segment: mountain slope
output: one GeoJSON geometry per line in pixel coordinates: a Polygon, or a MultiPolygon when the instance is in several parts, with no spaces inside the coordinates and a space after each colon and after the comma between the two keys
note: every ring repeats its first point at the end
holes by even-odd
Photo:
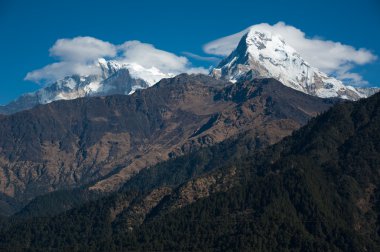
{"type": "Polygon", "coordinates": [[[326,113],[313,120],[305,127],[280,143],[264,152],[253,155],[239,168],[250,170],[252,174],[251,180],[243,183],[235,188],[199,201],[184,209],[169,213],[144,225],[135,235],[143,242],[135,245],[128,240],[123,244],[131,248],[173,250],[204,250],[225,249],[250,250],[255,249],[262,250],[353,251],[376,251],[380,249],[379,220],[380,207],[379,202],[380,168],[380,94],[357,103],[349,103],[338,105],[326,113]]]}
{"type": "Polygon", "coordinates": [[[70,101],[58,101],[0,119],[0,188],[2,193],[24,204],[41,194],[57,190],[89,185],[91,190],[108,192],[116,190],[140,170],[165,160],[191,152],[200,148],[212,145],[252,129],[258,148],[275,143],[305,123],[312,117],[332,106],[334,101],[310,96],[286,87],[274,79],[251,81],[234,84],[223,81],[218,81],[208,76],[183,74],[171,79],[164,79],[151,88],[140,90],[130,96],[116,96],[78,99],[70,101]]]}
{"type": "Polygon", "coordinates": [[[151,182],[156,176],[147,171],[141,176],[136,188],[157,184],[141,194],[134,190],[133,179],[126,184],[126,191],[48,219],[33,219],[4,226],[0,241],[4,248],[45,249],[68,249],[92,251],[149,250],[171,251],[176,250],[207,250],[314,251],[376,251],[380,249],[379,225],[380,207],[379,202],[380,171],[380,93],[362,101],[339,104],[311,121],[304,127],[279,143],[264,150],[246,149],[247,139],[239,136],[235,141],[226,140],[224,148],[208,148],[206,152],[213,152],[213,159],[206,161],[198,151],[191,164],[184,162],[183,157],[169,161],[167,168],[172,168],[175,172],[169,174],[161,183],[151,182]],[[206,168],[211,161],[214,170],[177,185],[168,182],[191,167],[206,168]],[[234,149],[235,156],[224,164],[219,159],[228,158],[227,151],[234,149]]]}
{"type": "Polygon", "coordinates": [[[254,78],[264,78],[273,77],[289,87],[314,96],[323,97],[339,97],[344,99],[355,100],[368,96],[367,92],[361,92],[350,86],[346,86],[340,81],[327,75],[316,68],[311,66],[289,45],[283,40],[281,36],[265,31],[258,31],[252,28],[248,33],[243,36],[235,50],[226,58],[212,71],[212,75],[217,78],[221,78],[233,81],[254,78]]]}

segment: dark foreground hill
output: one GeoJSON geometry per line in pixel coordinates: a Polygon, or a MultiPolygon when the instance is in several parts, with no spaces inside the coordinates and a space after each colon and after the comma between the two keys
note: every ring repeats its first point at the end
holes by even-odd
{"type": "Polygon", "coordinates": [[[224,81],[219,81],[207,76],[182,74],[174,78],[163,80],[151,88],[136,91],[133,95],[85,98],[67,101],[58,101],[8,116],[0,116],[0,213],[10,215],[38,196],[59,190],[69,190],[80,187],[103,193],[116,191],[129,179],[142,169],[201,148],[213,145],[250,130],[257,140],[256,146],[261,147],[277,142],[304,124],[312,117],[332,106],[332,101],[310,96],[286,87],[274,79],[265,79],[235,84],[224,81]]]}
{"type": "Polygon", "coordinates": [[[32,251],[84,251],[159,250],[172,251],[207,250],[288,251],[380,251],[380,203],[379,199],[380,173],[380,93],[364,100],[339,104],[311,121],[305,126],[280,142],[262,151],[254,151],[255,138],[249,133],[158,165],[142,172],[127,182],[118,193],[49,218],[13,219],[3,223],[0,243],[3,250],[28,249],[32,251]]]}

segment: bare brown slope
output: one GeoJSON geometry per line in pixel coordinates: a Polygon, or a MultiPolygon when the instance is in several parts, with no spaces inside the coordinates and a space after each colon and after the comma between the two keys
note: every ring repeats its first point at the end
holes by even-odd
{"type": "Polygon", "coordinates": [[[178,156],[203,146],[208,146],[250,129],[257,138],[258,146],[265,146],[276,142],[307,122],[310,117],[327,109],[332,105],[331,101],[309,96],[284,86],[276,80],[267,79],[235,84],[217,80],[201,75],[189,75],[183,74],[171,79],[165,79],[151,88],[139,91],[130,96],[114,96],[98,98],[89,98],[56,102],[6,117],[0,118],[0,192],[21,202],[26,202],[38,195],[64,188],[70,188],[92,183],[91,189],[105,191],[115,190],[139,170],[174,156],[178,156]]]}

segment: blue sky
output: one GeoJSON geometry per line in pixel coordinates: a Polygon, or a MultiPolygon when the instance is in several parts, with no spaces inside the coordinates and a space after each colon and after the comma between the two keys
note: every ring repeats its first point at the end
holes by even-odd
{"type": "MultiPolygon", "coordinates": [[[[281,21],[304,32],[308,38],[319,38],[323,40],[329,40],[351,46],[357,49],[365,48],[374,55],[380,56],[380,0],[342,1],[293,1],[287,0],[271,1],[209,1],[205,0],[179,1],[118,1],[114,0],[102,1],[93,0],[89,1],[40,1],[0,0],[0,30],[1,34],[0,45],[1,60],[0,75],[0,104],[4,104],[24,93],[42,87],[34,82],[24,80],[27,73],[57,61],[57,57],[49,57],[49,50],[58,39],[65,38],[69,39],[81,36],[89,36],[118,45],[130,40],[136,40],[151,44],[156,48],[170,52],[180,56],[187,52],[210,57],[215,57],[204,52],[203,46],[209,42],[238,32],[252,25],[263,23],[275,24],[281,21]]],[[[380,72],[380,59],[355,67],[350,70],[358,74],[371,85],[380,86],[380,81],[377,77],[380,72]]],[[[187,56],[194,66],[208,67],[212,62],[199,60],[187,56]]]]}

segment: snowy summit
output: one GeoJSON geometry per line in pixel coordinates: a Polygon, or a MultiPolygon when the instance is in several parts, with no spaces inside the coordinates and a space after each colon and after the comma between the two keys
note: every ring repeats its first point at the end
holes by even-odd
{"type": "Polygon", "coordinates": [[[250,78],[264,78],[271,77],[277,79],[285,85],[292,88],[311,95],[324,98],[331,97],[337,97],[345,99],[355,100],[367,96],[365,92],[360,91],[351,86],[345,86],[341,81],[331,77],[307,63],[296,50],[286,43],[280,35],[274,34],[267,31],[259,31],[251,28],[241,39],[236,49],[217,66],[211,73],[214,77],[226,79],[234,82],[250,78]]]}
{"type": "Polygon", "coordinates": [[[5,106],[0,106],[0,113],[9,114],[31,108],[39,104],[45,104],[60,100],[70,100],[83,97],[96,96],[104,96],[118,94],[124,94],[126,95],[134,93],[137,89],[143,89],[153,85],[163,78],[174,77],[174,74],[166,74],[154,67],[146,68],[136,63],[125,63],[114,61],[110,61],[100,58],[97,63],[98,73],[90,75],[76,75],[68,76],[62,79],[48,85],[35,92],[25,94],[21,96],[14,101],[5,106]]]}

